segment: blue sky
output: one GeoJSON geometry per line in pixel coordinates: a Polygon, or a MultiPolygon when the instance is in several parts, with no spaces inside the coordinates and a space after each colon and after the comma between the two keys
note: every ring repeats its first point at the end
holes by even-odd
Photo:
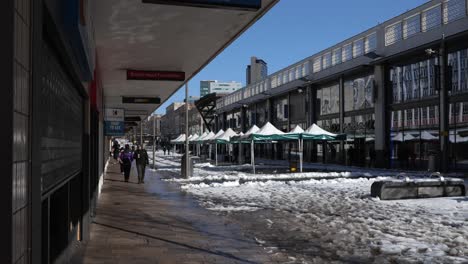
{"type": "MultiPolygon", "coordinates": [[[[245,69],[250,60],[250,56],[257,56],[268,63],[269,74],[273,73],[361,32],[428,1],[426,0],[330,0],[325,1],[307,0],[281,0],[274,8],[255,24],[189,82],[189,95],[199,96],[200,80],[239,81],[245,85],[245,69]]],[[[165,108],[173,102],[185,100],[185,89],[180,89],[164,104],[158,109],[156,113],[165,113],[165,108]]]]}

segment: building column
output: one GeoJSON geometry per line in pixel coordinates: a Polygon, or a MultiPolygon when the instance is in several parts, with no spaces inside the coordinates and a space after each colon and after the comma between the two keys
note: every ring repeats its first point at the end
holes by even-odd
{"type": "MultiPolygon", "coordinates": [[[[308,125],[309,127],[313,124],[317,122],[317,92],[316,88],[312,85],[308,85],[309,94],[308,98],[309,100],[308,111],[308,115],[307,120],[309,124],[308,125]]],[[[309,160],[313,162],[317,162],[317,149],[316,144],[318,144],[314,141],[313,141],[305,143],[308,147],[306,152],[309,154],[309,160]]]]}
{"type": "Polygon", "coordinates": [[[2,40],[0,43],[0,55],[1,53],[0,67],[1,71],[0,80],[2,84],[2,95],[0,98],[0,108],[2,115],[2,121],[4,125],[2,129],[0,140],[2,147],[6,152],[2,156],[2,161],[0,164],[0,169],[3,175],[2,185],[0,185],[0,208],[2,215],[0,222],[0,247],[3,251],[0,255],[0,263],[14,263],[13,254],[13,199],[13,172],[12,168],[14,160],[12,155],[15,147],[13,142],[14,88],[14,73],[13,69],[14,61],[14,11],[15,0],[4,0],[0,2],[0,29],[2,33],[2,40]]]}
{"type": "Polygon", "coordinates": [[[376,65],[374,68],[375,84],[374,90],[375,110],[375,140],[374,144],[376,155],[376,167],[381,168],[387,168],[389,165],[388,158],[389,160],[388,154],[389,126],[389,116],[390,116],[387,112],[387,106],[389,95],[391,91],[386,91],[386,67],[383,65],[376,65]]]}
{"type": "MultiPolygon", "coordinates": [[[[247,118],[246,107],[242,106],[241,109],[241,132],[243,133],[247,132],[247,126],[246,122],[247,118]]],[[[239,152],[238,155],[238,164],[240,165],[244,164],[245,159],[244,152],[244,144],[240,143],[238,145],[239,152]]]]}
{"type": "MultiPolygon", "coordinates": [[[[344,123],[345,103],[344,105],[345,100],[344,93],[345,95],[344,86],[344,79],[342,75],[339,80],[339,117],[340,133],[344,133],[344,123]]],[[[341,164],[346,164],[345,145],[343,141],[340,141],[340,155],[339,159],[341,164]]]]}
{"type": "Polygon", "coordinates": [[[267,106],[266,104],[267,116],[264,118],[266,118],[266,122],[268,122],[272,123],[272,118],[273,120],[272,113],[272,101],[271,103],[272,99],[270,98],[268,98],[266,102],[267,106]]]}
{"type": "Polygon", "coordinates": [[[439,52],[440,76],[440,89],[439,93],[440,103],[439,107],[440,145],[440,168],[441,172],[447,172],[449,169],[449,112],[448,91],[449,87],[447,87],[447,64],[448,57],[445,41],[443,38],[439,52]]]}

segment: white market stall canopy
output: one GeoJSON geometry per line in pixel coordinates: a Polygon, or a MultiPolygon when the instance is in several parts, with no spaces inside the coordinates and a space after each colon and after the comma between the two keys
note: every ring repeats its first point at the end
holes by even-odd
{"type": "Polygon", "coordinates": [[[172,144],[179,144],[180,142],[184,142],[186,137],[185,134],[180,134],[182,135],[179,135],[176,139],[172,140],[171,141],[172,144]]]}
{"type": "Polygon", "coordinates": [[[190,142],[195,143],[199,141],[201,139],[207,136],[208,134],[209,133],[205,132],[203,134],[197,137],[193,137],[190,141],[190,142]]]}
{"type": "Polygon", "coordinates": [[[239,135],[229,127],[223,134],[218,137],[214,139],[216,144],[226,144],[230,143],[231,137],[234,137],[239,135]]]}

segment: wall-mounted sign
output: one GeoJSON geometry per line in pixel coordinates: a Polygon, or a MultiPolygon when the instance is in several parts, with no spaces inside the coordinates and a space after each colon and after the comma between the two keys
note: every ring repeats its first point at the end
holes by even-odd
{"type": "Polygon", "coordinates": [[[124,109],[107,108],[105,109],[105,113],[104,120],[106,121],[123,122],[125,118],[125,113],[124,109]]]}
{"type": "Polygon", "coordinates": [[[106,136],[124,136],[125,134],[125,123],[122,121],[105,121],[104,124],[104,132],[106,136]]]}
{"type": "Polygon", "coordinates": [[[189,6],[196,7],[211,8],[230,9],[239,10],[256,11],[261,8],[261,0],[143,0],[143,3],[148,3],[170,5],[189,6]]]}
{"type": "Polygon", "coordinates": [[[122,97],[122,103],[131,104],[159,104],[161,103],[161,99],[158,97],[122,97]]]}
{"type": "Polygon", "coordinates": [[[171,81],[185,81],[185,72],[167,71],[152,71],[132,70],[127,70],[127,80],[150,80],[171,81]]]}

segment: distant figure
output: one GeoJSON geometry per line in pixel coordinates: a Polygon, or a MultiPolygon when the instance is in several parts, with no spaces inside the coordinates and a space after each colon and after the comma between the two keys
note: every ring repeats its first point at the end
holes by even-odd
{"type": "Polygon", "coordinates": [[[332,163],[336,162],[336,155],[337,151],[334,145],[332,144],[330,144],[331,161],[332,163]]]}
{"type": "Polygon", "coordinates": [[[165,156],[166,154],[166,147],[164,145],[163,150],[165,156]]]}
{"type": "Polygon", "coordinates": [[[138,176],[138,183],[144,183],[145,171],[146,165],[149,164],[148,154],[144,147],[140,147],[138,144],[137,148],[138,149],[134,152],[133,157],[136,161],[137,170],[138,176]]]}
{"type": "Polygon", "coordinates": [[[120,151],[120,146],[117,140],[114,140],[113,145],[113,157],[116,161],[118,159],[120,151]]]}
{"type": "Polygon", "coordinates": [[[132,155],[135,151],[135,147],[136,146],[132,145],[131,149],[132,155]]]}
{"type": "MultiPolygon", "coordinates": [[[[124,174],[124,168],[123,163],[120,163],[119,161],[121,174],[124,174]]],[[[120,157],[120,155],[124,150],[123,146],[122,148],[120,148],[119,155],[120,157]]]]}
{"type": "Polygon", "coordinates": [[[132,153],[128,144],[126,144],[124,149],[120,155],[119,160],[120,163],[122,164],[124,172],[124,178],[125,182],[128,182],[130,174],[133,157],[132,153]]]}

